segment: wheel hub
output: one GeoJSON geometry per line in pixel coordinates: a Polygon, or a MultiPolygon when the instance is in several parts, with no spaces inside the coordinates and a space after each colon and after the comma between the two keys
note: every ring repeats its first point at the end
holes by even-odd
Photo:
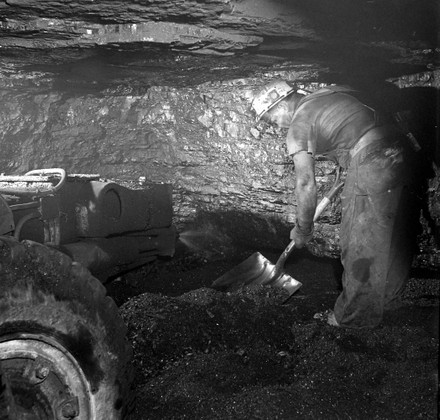
{"type": "Polygon", "coordinates": [[[25,334],[16,334],[0,338],[0,372],[6,397],[6,401],[10,418],[21,420],[28,420],[37,418],[43,420],[64,420],[68,419],[83,420],[94,418],[92,399],[90,388],[82,370],[71,354],[56,341],[43,335],[25,334]]]}

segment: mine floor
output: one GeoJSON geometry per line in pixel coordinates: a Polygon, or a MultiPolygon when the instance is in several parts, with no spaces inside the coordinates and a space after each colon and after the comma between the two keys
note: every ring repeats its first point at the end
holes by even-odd
{"type": "MultiPolygon", "coordinates": [[[[230,293],[215,291],[210,286],[214,280],[251,254],[256,250],[243,250],[231,256],[209,254],[192,250],[180,250],[172,260],[159,262],[118,279],[107,287],[115,299],[126,322],[134,351],[136,401],[133,410],[134,419],[436,419],[438,411],[438,372],[439,280],[435,272],[415,273],[406,287],[402,306],[386,314],[383,323],[374,330],[350,330],[335,328],[313,317],[315,313],[331,308],[339,293],[341,268],[338,260],[317,258],[302,250],[292,254],[285,266],[286,272],[303,283],[302,288],[285,303],[286,295],[282,289],[263,287],[230,293]]],[[[260,251],[273,263],[280,256],[275,251],[260,251]]]]}

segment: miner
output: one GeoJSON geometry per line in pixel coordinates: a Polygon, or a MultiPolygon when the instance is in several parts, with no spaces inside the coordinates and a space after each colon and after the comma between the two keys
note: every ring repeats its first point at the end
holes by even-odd
{"type": "Polygon", "coordinates": [[[315,176],[315,158],[319,155],[331,159],[347,171],[344,188],[341,195],[342,215],[340,230],[341,261],[343,266],[342,291],[336,301],[333,309],[325,312],[327,323],[334,326],[353,328],[376,327],[381,321],[385,310],[395,307],[409,274],[412,257],[412,250],[408,226],[410,191],[409,151],[403,135],[386,115],[362,101],[356,91],[344,87],[330,86],[311,93],[293,87],[283,80],[276,80],[264,87],[255,97],[252,103],[257,119],[287,129],[286,145],[288,153],[293,159],[296,177],[295,191],[297,204],[296,222],[289,235],[297,248],[302,248],[312,239],[314,231],[313,217],[317,203],[317,192],[315,176]]]}

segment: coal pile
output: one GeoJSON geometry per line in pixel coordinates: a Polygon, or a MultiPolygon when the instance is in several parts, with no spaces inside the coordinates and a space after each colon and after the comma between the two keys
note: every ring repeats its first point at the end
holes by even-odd
{"type": "Polygon", "coordinates": [[[321,279],[329,276],[328,267],[313,261],[302,261],[302,278],[306,280],[305,288],[285,303],[286,292],[276,288],[262,287],[230,293],[219,292],[205,286],[216,267],[212,264],[200,265],[182,273],[172,273],[183,282],[188,281],[194,287],[199,279],[200,286],[179,295],[146,292],[128,299],[119,309],[127,325],[134,352],[136,402],[133,412],[134,419],[336,419],[363,418],[392,419],[437,418],[439,280],[434,278],[411,279],[406,289],[402,306],[388,313],[380,326],[372,331],[336,329],[313,317],[313,310],[329,307],[339,292],[331,282],[313,286],[307,276],[309,271],[317,283],[317,272],[322,271],[321,279]]]}

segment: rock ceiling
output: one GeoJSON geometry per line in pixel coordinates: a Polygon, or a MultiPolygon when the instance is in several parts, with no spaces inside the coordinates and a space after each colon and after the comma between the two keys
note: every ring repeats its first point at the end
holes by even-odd
{"type": "Polygon", "coordinates": [[[59,79],[86,84],[121,84],[128,80],[141,79],[148,83],[192,84],[204,81],[248,76],[261,71],[302,67],[329,75],[336,74],[357,77],[392,77],[438,68],[438,0],[174,0],[79,0],[7,0],[0,2],[0,75],[2,79],[43,78],[48,75],[58,75],[59,79]]]}

